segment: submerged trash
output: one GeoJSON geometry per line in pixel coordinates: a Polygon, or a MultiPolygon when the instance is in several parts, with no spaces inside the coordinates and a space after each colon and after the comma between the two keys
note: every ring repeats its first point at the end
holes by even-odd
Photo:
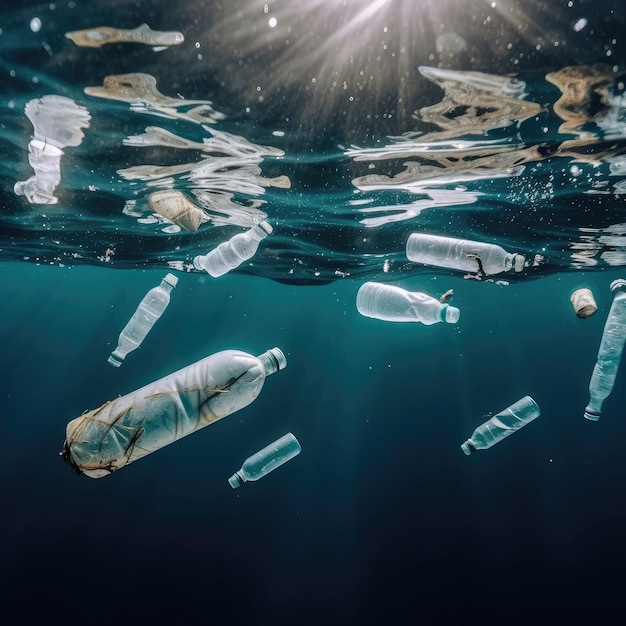
{"type": "Polygon", "coordinates": [[[202,209],[197,206],[183,193],[177,190],[160,190],[150,194],[148,201],[151,209],[156,213],[171,221],[185,230],[191,232],[196,232],[201,224],[209,221],[210,219],[202,209]]]}
{"type": "Polygon", "coordinates": [[[382,283],[366,282],[358,290],[356,304],[357,309],[361,315],[386,321],[401,322],[420,322],[426,325],[430,325],[439,322],[455,323],[459,321],[460,312],[458,308],[449,305],[421,292],[411,292],[396,286],[382,283]]]}
{"type": "Polygon", "coordinates": [[[291,433],[287,433],[279,439],[270,444],[246,459],[243,464],[240,470],[238,471],[229,478],[229,483],[233,489],[237,488],[245,482],[258,480],[296,456],[301,452],[301,447],[295,436],[291,433]]]}
{"type": "Polygon", "coordinates": [[[91,117],[86,108],[75,103],[72,99],[57,95],[46,95],[41,98],[30,100],[25,107],[25,113],[33,126],[33,135],[28,145],[29,155],[29,163],[36,174],[27,180],[17,182],[14,186],[15,195],[24,195],[30,204],[55,204],[59,201],[53,194],[61,179],[60,163],[64,147],[80,145],[84,137],[83,128],[88,128],[91,117]]]}
{"type": "Polygon", "coordinates": [[[597,311],[597,307],[594,296],[590,289],[586,288],[581,288],[576,290],[571,294],[570,299],[571,303],[578,318],[584,319],[590,317],[597,311]]]}
{"type": "Polygon", "coordinates": [[[606,321],[596,362],[589,385],[590,399],[584,413],[585,418],[592,421],[598,421],[603,401],[608,397],[612,390],[622,354],[626,337],[626,279],[615,279],[610,286],[611,292],[615,295],[606,321]]]}
{"type": "Polygon", "coordinates": [[[242,264],[243,262],[252,258],[257,251],[260,242],[271,233],[273,229],[267,221],[262,221],[246,232],[237,234],[227,241],[222,243],[205,255],[196,256],[193,261],[194,267],[199,270],[204,270],[212,276],[216,278],[223,275],[242,264]]]}
{"type": "Polygon", "coordinates": [[[120,334],[117,347],[109,357],[108,362],[115,367],[119,367],[129,352],[138,348],[152,328],[154,324],[160,317],[169,304],[171,291],[177,284],[178,278],[169,272],[162,280],[160,284],[147,292],[129,321],[120,334]]]}
{"type": "Polygon", "coordinates": [[[521,272],[524,267],[525,259],[523,255],[507,252],[499,245],[435,235],[419,233],[414,233],[409,236],[406,246],[407,258],[414,262],[471,272],[479,278],[486,275],[496,274],[513,269],[517,272],[521,272]]]}
{"type": "Polygon", "coordinates": [[[125,29],[103,26],[65,33],[65,36],[79,46],[96,48],[110,43],[137,43],[155,46],[163,46],[167,47],[184,43],[184,37],[182,33],[174,31],[155,31],[144,23],[134,29],[125,29]]]}
{"type": "Polygon", "coordinates": [[[467,456],[476,451],[489,448],[510,435],[535,419],[540,415],[540,408],[530,396],[525,396],[507,408],[492,417],[487,421],[475,429],[471,437],[460,446],[467,456]]]}
{"type": "Polygon", "coordinates": [[[124,396],[119,397],[69,422],[66,428],[66,439],[62,456],[78,471],[92,478],[103,477],[250,404],[260,393],[266,377],[286,367],[286,358],[280,349],[273,348],[256,357],[238,350],[227,350],[216,353],[124,396]]]}

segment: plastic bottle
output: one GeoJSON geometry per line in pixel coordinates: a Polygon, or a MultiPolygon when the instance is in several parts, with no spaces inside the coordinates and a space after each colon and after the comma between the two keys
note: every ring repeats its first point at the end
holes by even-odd
{"type": "Polygon", "coordinates": [[[274,347],[257,357],[238,350],[227,350],[216,353],[126,395],[119,397],[69,422],[66,428],[66,439],[62,456],[79,472],[93,478],[103,477],[127,465],[249,405],[259,395],[267,376],[286,367],[286,358],[280,349],[274,347]]]}
{"type": "Polygon", "coordinates": [[[245,460],[240,470],[238,471],[229,478],[229,484],[235,489],[245,482],[258,480],[296,456],[301,452],[301,447],[295,436],[291,433],[287,433],[280,438],[254,454],[245,460]]]}
{"type": "Polygon", "coordinates": [[[608,397],[612,390],[621,358],[626,337],[626,279],[617,279],[611,283],[610,288],[614,298],[605,325],[595,366],[591,378],[589,386],[590,399],[584,413],[585,418],[592,421],[598,421],[603,401],[608,397]]]}
{"type": "Polygon", "coordinates": [[[222,243],[205,255],[195,257],[193,261],[194,267],[199,270],[204,270],[212,276],[216,278],[223,275],[242,264],[243,262],[252,258],[257,251],[260,242],[272,232],[272,227],[265,221],[261,221],[248,231],[234,236],[229,240],[222,243]]]}
{"type": "Polygon", "coordinates": [[[489,448],[510,435],[535,419],[540,415],[540,408],[530,396],[525,396],[507,408],[492,417],[487,421],[475,429],[471,437],[460,446],[467,456],[476,451],[489,448]]]}
{"type": "Polygon", "coordinates": [[[161,281],[160,285],[149,290],[144,297],[133,315],[120,334],[117,347],[110,356],[107,362],[115,367],[119,367],[129,352],[138,348],[152,328],[154,324],[160,317],[169,304],[171,291],[176,286],[178,279],[175,275],[168,273],[161,281]]]}
{"type": "Polygon", "coordinates": [[[461,270],[478,274],[492,275],[513,269],[519,273],[524,267],[525,257],[519,254],[508,253],[499,245],[435,235],[419,233],[413,233],[408,238],[406,248],[407,257],[410,261],[436,266],[461,270]]]}
{"type": "Polygon", "coordinates": [[[419,322],[429,325],[439,322],[457,323],[461,314],[458,308],[440,302],[436,299],[426,294],[419,292],[411,292],[396,286],[382,283],[366,282],[359,289],[356,300],[357,309],[361,315],[386,321],[401,322],[419,322]]]}

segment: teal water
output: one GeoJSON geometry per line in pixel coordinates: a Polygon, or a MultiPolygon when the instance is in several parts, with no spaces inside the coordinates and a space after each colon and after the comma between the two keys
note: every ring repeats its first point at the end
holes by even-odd
{"type": "Polygon", "coordinates": [[[6,615],[101,624],[406,624],[611,622],[620,609],[626,508],[622,506],[625,379],[621,369],[598,424],[583,420],[588,388],[610,302],[609,282],[625,275],[625,9],[621,2],[490,3],[316,2],[181,2],[95,2],[19,3],[0,9],[0,294],[0,339],[5,360],[0,384],[1,600],[6,615]],[[69,420],[219,350],[234,348],[257,354],[275,346],[284,350],[288,367],[269,378],[257,400],[240,411],[99,481],[76,475],[60,456],[69,420]],[[412,231],[489,241],[526,257],[524,271],[482,279],[407,261],[404,244],[412,231]],[[360,316],[355,307],[356,291],[365,280],[385,281],[438,297],[450,289],[461,316],[458,325],[393,324],[360,316]],[[139,349],[117,371],[106,361],[142,296],[168,272],[180,278],[169,306],[139,349]],[[540,418],[491,449],[466,457],[459,448],[476,426],[528,393],[542,409],[540,418]],[[252,259],[218,280],[193,269],[191,261],[261,219],[274,227],[252,259]],[[233,490],[227,481],[247,457],[290,430],[302,444],[302,454],[256,483],[233,490]],[[157,52],[149,43],[113,43],[101,48],[82,48],[64,34],[102,26],[133,30],[145,21],[154,30],[184,33],[184,42],[157,52]],[[39,139],[46,155],[77,128],[82,118],[81,141],[64,144],[52,204],[33,202],[15,191],[35,173],[28,152],[39,139]],[[174,190],[193,204],[201,223],[194,229],[157,213],[153,193],[174,190]],[[582,285],[593,289],[599,311],[587,320],[577,319],[568,297],[582,285]],[[67,97],[55,125],[27,116],[51,95],[67,97]],[[123,99],[96,95],[107,79],[125,83],[123,99]],[[157,93],[138,74],[155,78],[157,93]]]}

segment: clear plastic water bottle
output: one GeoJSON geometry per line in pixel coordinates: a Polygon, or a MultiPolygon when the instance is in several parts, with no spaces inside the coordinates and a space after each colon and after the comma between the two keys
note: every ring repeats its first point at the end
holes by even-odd
{"type": "Polygon", "coordinates": [[[475,429],[471,437],[460,446],[467,456],[476,451],[489,448],[537,418],[540,414],[540,408],[530,396],[525,396],[507,408],[492,417],[487,421],[475,429]]]}
{"type": "Polygon", "coordinates": [[[272,227],[265,221],[261,221],[248,231],[234,236],[229,240],[222,243],[205,255],[196,256],[193,261],[194,267],[199,270],[204,270],[215,278],[223,275],[239,266],[245,261],[253,257],[257,250],[260,242],[272,232],[272,227]]]}
{"type": "Polygon", "coordinates": [[[92,478],[103,477],[247,406],[258,396],[268,376],[286,367],[286,358],[279,348],[272,348],[257,357],[238,350],[226,350],[216,353],[130,393],[119,397],[69,422],[66,428],[66,438],[62,456],[78,471],[92,478]]]}
{"type": "Polygon", "coordinates": [[[245,482],[258,480],[296,456],[301,452],[301,447],[295,436],[291,433],[288,433],[283,436],[246,459],[239,471],[238,471],[229,478],[229,483],[232,488],[237,488],[245,482]]]}
{"type": "Polygon", "coordinates": [[[454,323],[458,322],[460,315],[459,309],[443,303],[428,295],[420,292],[411,292],[396,286],[382,283],[366,282],[359,289],[356,300],[357,309],[361,315],[386,321],[401,322],[419,322],[428,325],[444,321],[448,323],[454,323]]]}
{"type": "Polygon", "coordinates": [[[410,261],[485,275],[497,274],[512,269],[519,273],[524,267],[525,257],[519,254],[508,253],[499,245],[435,235],[419,233],[413,233],[408,238],[406,248],[407,257],[410,261]]]}
{"type": "Polygon", "coordinates": [[[606,321],[596,362],[589,385],[590,399],[584,413],[585,418],[592,421],[596,421],[600,418],[602,404],[612,390],[623,351],[626,335],[626,279],[617,279],[611,283],[610,288],[614,298],[606,321]]]}
{"type": "Polygon", "coordinates": [[[169,304],[171,291],[177,284],[178,278],[169,272],[162,280],[160,285],[147,292],[133,315],[120,334],[117,347],[109,357],[108,363],[115,367],[119,367],[129,352],[137,349],[169,304]]]}

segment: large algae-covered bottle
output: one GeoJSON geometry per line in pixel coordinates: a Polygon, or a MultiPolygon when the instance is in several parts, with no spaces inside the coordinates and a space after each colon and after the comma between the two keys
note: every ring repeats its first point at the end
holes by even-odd
{"type": "Polygon", "coordinates": [[[286,366],[285,356],[279,348],[273,348],[257,357],[238,350],[227,350],[216,353],[124,396],[119,397],[69,422],[66,428],[66,440],[62,455],[76,470],[93,478],[103,477],[250,404],[260,393],[266,377],[286,366]]]}

